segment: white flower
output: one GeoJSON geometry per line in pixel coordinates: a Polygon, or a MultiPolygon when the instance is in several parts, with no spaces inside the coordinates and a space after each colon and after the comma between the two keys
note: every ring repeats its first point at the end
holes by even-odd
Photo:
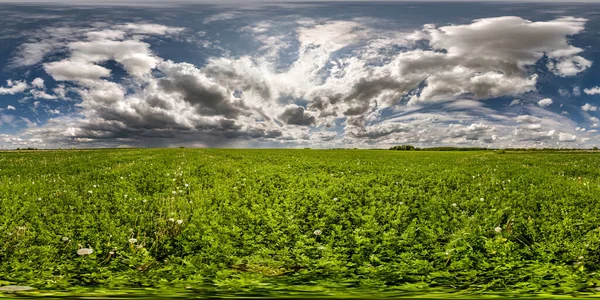
{"type": "Polygon", "coordinates": [[[502,228],[498,226],[497,228],[496,226],[495,230],[494,228],[495,232],[500,233],[502,230],[502,228]]]}
{"type": "Polygon", "coordinates": [[[94,183],[93,188],[97,188],[97,184],[96,186],[94,183]]]}
{"type": "Polygon", "coordinates": [[[130,238],[129,240],[129,244],[130,242],[132,244],[137,242],[137,239],[133,238],[130,238]]]}
{"type": "Polygon", "coordinates": [[[457,207],[457,204],[456,203],[452,203],[453,208],[454,207],[457,207]]]}
{"type": "Polygon", "coordinates": [[[189,187],[189,184],[185,183],[185,186],[186,188],[189,187]]]}
{"type": "Polygon", "coordinates": [[[176,191],[172,191],[172,193],[174,196],[177,192],[176,191]]]}
{"type": "Polygon", "coordinates": [[[62,239],[63,242],[65,242],[69,241],[69,237],[63,236],[62,239]]]}
{"type": "Polygon", "coordinates": [[[318,236],[322,234],[322,231],[320,230],[315,230],[313,233],[318,236]]]}
{"type": "Polygon", "coordinates": [[[170,218],[168,219],[170,222],[174,222],[176,220],[174,218],[170,218]]]}
{"type": "Polygon", "coordinates": [[[145,199],[143,199],[143,203],[146,203],[148,201],[145,199]]]}
{"type": "Polygon", "coordinates": [[[183,220],[177,220],[177,222],[176,223],[180,225],[183,223],[183,220]]]}
{"type": "Polygon", "coordinates": [[[484,199],[485,198],[480,198],[480,202],[481,200],[483,203],[484,199]]]}
{"type": "Polygon", "coordinates": [[[89,255],[93,253],[93,249],[89,248],[82,248],[77,251],[77,253],[80,257],[81,256],[89,255]]]}
{"type": "Polygon", "coordinates": [[[339,199],[337,198],[333,198],[333,201],[337,201],[339,199]]]}
{"type": "Polygon", "coordinates": [[[91,194],[94,192],[92,190],[88,190],[88,193],[91,194]]]}
{"type": "Polygon", "coordinates": [[[116,253],[113,251],[109,251],[110,256],[111,255],[114,255],[116,253]]]}

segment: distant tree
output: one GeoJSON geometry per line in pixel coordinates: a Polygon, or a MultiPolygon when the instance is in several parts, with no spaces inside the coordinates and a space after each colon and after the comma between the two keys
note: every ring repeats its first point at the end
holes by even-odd
{"type": "Polygon", "coordinates": [[[394,146],[389,149],[392,150],[398,150],[409,151],[416,150],[416,148],[414,146],[410,145],[401,145],[397,146],[394,146]]]}
{"type": "Polygon", "coordinates": [[[596,146],[595,147],[594,146],[592,150],[597,151],[600,149],[596,146]]]}

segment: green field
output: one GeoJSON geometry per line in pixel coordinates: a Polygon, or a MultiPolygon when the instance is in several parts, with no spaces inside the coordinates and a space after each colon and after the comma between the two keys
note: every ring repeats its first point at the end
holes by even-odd
{"type": "Polygon", "coordinates": [[[17,285],[34,287],[34,293],[57,294],[130,291],[215,295],[320,295],[433,295],[438,293],[527,295],[542,294],[592,295],[600,292],[600,175],[600,155],[592,153],[531,153],[378,151],[360,150],[267,150],[167,149],[155,150],[127,149],[111,150],[3,152],[0,156],[0,286],[17,285]],[[90,255],[78,255],[82,247],[94,250],[90,255]]]}

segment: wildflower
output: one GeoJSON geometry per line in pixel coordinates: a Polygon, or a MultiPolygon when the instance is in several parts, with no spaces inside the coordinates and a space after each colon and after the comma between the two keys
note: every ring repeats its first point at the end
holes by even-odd
{"type": "Polygon", "coordinates": [[[91,194],[94,192],[92,190],[88,190],[88,193],[91,194]]]}
{"type": "Polygon", "coordinates": [[[114,255],[116,253],[113,251],[109,251],[110,256],[111,255],[114,255]]]}
{"type": "Polygon", "coordinates": [[[77,251],[77,253],[80,257],[81,256],[89,255],[93,253],[93,249],[89,248],[82,248],[77,251]]]}
{"type": "Polygon", "coordinates": [[[129,244],[130,242],[132,244],[137,242],[137,239],[133,238],[130,238],[129,240],[129,244]]]}
{"type": "Polygon", "coordinates": [[[143,199],[143,203],[146,203],[148,201],[145,199],[143,199]]]}
{"type": "Polygon", "coordinates": [[[175,221],[174,218],[170,218],[168,219],[170,222],[174,222],[175,221]]]}
{"type": "Polygon", "coordinates": [[[180,225],[183,223],[183,220],[177,220],[177,222],[176,223],[180,225]]]}
{"type": "Polygon", "coordinates": [[[69,237],[63,236],[62,239],[63,242],[65,242],[69,241],[69,237]]]}
{"type": "Polygon", "coordinates": [[[337,198],[332,199],[335,201],[336,201],[339,199],[337,198]]]}
{"type": "Polygon", "coordinates": [[[312,233],[314,233],[314,235],[319,236],[323,233],[322,232],[321,230],[316,230],[312,233]]]}
{"type": "Polygon", "coordinates": [[[481,200],[479,201],[482,201],[483,203],[484,199],[483,197],[479,199],[481,200]]]}
{"type": "Polygon", "coordinates": [[[172,191],[172,193],[174,196],[177,192],[176,191],[172,191]]]}
{"type": "Polygon", "coordinates": [[[502,230],[502,228],[501,227],[497,227],[494,229],[496,233],[500,233],[502,230]]]}
{"type": "Polygon", "coordinates": [[[94,183],[93,188],[97,188],[97,184],[96,186],[94,183]]]}
{"type": "Polygon", "coordinates": [[[188,183],[185,183],[185,186],[186,188],[190,186],[189,185],[188,183]]]}
{"type": "Polygon", "coordinates": [[[457,204],[456,203],[452,203],[453,208],[454,207],[457,207],[457,204]]]}

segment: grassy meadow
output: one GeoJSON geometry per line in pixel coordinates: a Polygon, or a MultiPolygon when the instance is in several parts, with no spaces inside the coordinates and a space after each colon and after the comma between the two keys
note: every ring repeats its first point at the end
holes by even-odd
{"type": "Polygon", "coordinates": [[[0,286],[27,286],[35,289],[31,293],[70,293],[100,291],[160,291],[206,295],[368,295],[438,294],[589,295],[600,294],[600,175],[600,155],[592,153],[431,152],[368,150],[245,150],[199,149],[125,149],[109,150],[0,152],[0,286]]]}

